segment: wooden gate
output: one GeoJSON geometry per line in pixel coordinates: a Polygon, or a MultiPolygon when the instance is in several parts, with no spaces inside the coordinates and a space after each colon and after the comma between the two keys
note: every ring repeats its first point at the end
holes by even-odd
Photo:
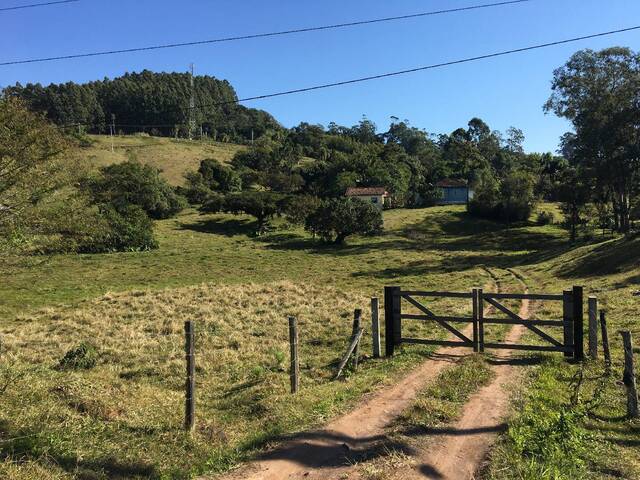
{"type": "Polygon", "coordinates": [[[396,346],[404,344],[417,344],[447,346],[468,347],[477,352],[484,352],[485,348],[536,351],[561,352],[566,356],[582,360],[584,356],[583,345],[583,287],[576,287],[561,294],[538,294],[486,293],[481,289],[477,288],[468,293],[460,292],[425,291],[404,291],[399,287],[385,287],[385,316],[386,356],[392,356],[396,346]],[[562,301],[563,315],[562,320],[534,320],[522,318],[504,304],[505,300],[562,301]],[[546,344],[539,345],[508,344],[499,342],[485,342],[485,331],[488,325],[523,325],[546,344]],[[451,340],[411,338],[403,336],[402,327],[405,320],[434,322],[454,336],[451,340]],[[471,300],[471,317],[437,315],[426,304],[429,298],[454,298],[471,300]],[[562,339],[558,339],[540,327],[562,329],[562,339]],[[484,307],[491,305],[495,312],[505,316],[485,317],[484,307]],[[403,304],[408,304],[416,308],[420,314],[403,313],[403,304]],[[473,324],[471,338],[456,325],[464,325],[473,324]]]}

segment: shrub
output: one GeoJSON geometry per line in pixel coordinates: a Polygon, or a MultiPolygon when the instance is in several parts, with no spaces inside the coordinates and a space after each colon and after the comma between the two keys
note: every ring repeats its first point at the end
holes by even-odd
{"type": "Polygon", "coordinates": [[[170,218],[180,212],[186,205],[186,200],[181,196],[177,195],[173,189],[160,175],[160,171],[152,166],[142,164],[136,161],[129,161],[102,168],[99,176],[92,178],[85,182],[85,187],[91,194],[96,204],[110,204],[121,213],[130,205],[135,205],[143,209],[151,218],[158,219],[170,218]]]}
{"type": "Polygon", "coordinates": [[[319,208],[321,202],[318,197],[306,195],[291,195],[282,199],[280,203],[280,208],[282,212],[291,223],[298,225],[304,225],[308,217],[319,208]]]}
{"type": "Polygon", "coordinates": [[[104,223],[93,236],[84,240],[78,249],[82,253],[98,253],[122,251],[143,251],[158,248],[158,243],[154,236],[152,222],[144,211],[138,205],[130,205],[118,210],[110,205],[102,205],[99,209],[104,223]]]}
{"type": "Polygon", "coordinates": [[[555,220],[555,218],[552,212],[546,211],[540,211],[537,216],[537,223],[540,225],[549,225],[554,224],[555,220]]]}
{"type": "Polygon", "coordinates": [[[339,198],[324,201],[317,210],[310,215],[307,219],[305,228],[309,231],[320,236],[326,242],[332,241],[336,244],[343,244],[347,237],[354,234],[369,235],[374,235],[382,232],[383,221],[381,211],[371,204],[355,198],[339,198]]]}
{"type": "Polygon", "coordinates": [[[97,349],[91,344],[83,342],[76,347],[66,352],[63,358],[59,360],[58,369],[91,369],[97,364],[98,354],[97,349]]]}
{"type": "Polygon", "coordinates": [[[246,214],[255,217],[257,221],[256,233],[259,235],[264,232],[269,221],[273,216],[280,212],[280,203],[282,196],[271,192],[261,191],[245,191],[247,192],[233,193],[225,196],[223,201],[220,196],[211,196],[209,200],[200,208],[201,212],[208,213],[214,213],[223,211],[234,214],[246,214]]]}
{"type": "Polygon", "coordinates": [[[533,175],[525,171],[511,171],[500,181],[494,177],[491,172],[485,171],[480,176],[474,190],[474,198],[468,203],[468,212],[472,215],[484,218],[506,222],[523,221],[529,218],[535,206],[534,183],[533,175]]]}
{"type": "Polygon", "coordinates": [[[202,176],[204,182],[211,190],[223,193],[239,192],[242,188],[242,184],[240,176],[231,168],[213,159],[203,159],[197,172],[202,176]]]}

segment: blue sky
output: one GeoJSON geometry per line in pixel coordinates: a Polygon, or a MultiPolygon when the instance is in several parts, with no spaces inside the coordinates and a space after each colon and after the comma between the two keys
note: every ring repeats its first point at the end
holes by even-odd
{"type": "MultiPolygon", "coordinates": [[[[404,69],[640,24],[640,3],[636,0],[533,0],[528,3],[388,23],[257,40],[37,64],[0,67],[0,86],[31,82],[82,82],[144,69],[156,71],[185,71],[191,61],[196,64],[196,72],[230,80],[240,97],[244,97],[404,69]]],[[[628,33],[504,57],[337,88],[247,103],[270,112],[287,127],[303,122],[354,125],[364,114],[382,129],[386,128],[392,115],[433,133],[446,133],[464,125],[475,115],[485,120],[493,129],[504,130],[513,125],[525,131],[527,151],[555,151],[559,136],[571,127],[563,120],[543,113],[542,106],[549,96],[552,73],[577,49],[624,45],[640,51],[640,31],[628,33]]],[[[0,13],[0,62],[25,58],[195,40],[415,13],[491,2],[493,0],[325,0],[321,1],[207,0],[172,1],[166,0],[83,0],[76,3],[0,13]]],[[[2,0],[2,7],[31,3],[24,0],[2,0]]]]}

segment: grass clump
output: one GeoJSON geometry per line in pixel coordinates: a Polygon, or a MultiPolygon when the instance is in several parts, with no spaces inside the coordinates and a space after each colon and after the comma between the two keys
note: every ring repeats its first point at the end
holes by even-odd
{"type": "Polygon", "coordinates": [[[58,368],[62,370],[72,369],[75,370],[86,370],[94,368],[96,366],[98,358],[98,352],[95,346],[85,342],[82,342],[76,347],[66,352],[64,356],[59,360],[58,368]]]}
{"type": "Polygon", "coordinates": [[[442,425],[453,421],[459,417],[463,407],[471,395],[483,386],[487,385],[493,377],[493,373],[482,357],[473,355],[462,359],[457,365],[442,372],[434,383],[428,386],[408,411],[403,414],[400,423],[424,427],[432,427],[442,425]]]}

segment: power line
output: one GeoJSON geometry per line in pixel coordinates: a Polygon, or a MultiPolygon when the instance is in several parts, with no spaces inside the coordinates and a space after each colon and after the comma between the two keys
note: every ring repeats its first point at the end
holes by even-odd
{"type": "MultiPolygon", "coordinates": [[[[640,30],[640,25],[631,27],[566,39],[498,52],[455,60],[408,69],[347,80],[288,90],[273,93],[241,98],[235,100],[196,105],[195,108],[204,108],[220,106],[295,94],[374,80],[434,69],[488,59],[503,56],[572,43],[580,41],[633,31],[640,30]]],[[[149,127],[170,127],[174,125],[117,125],[123,127],[149,127]]],[[[100,126],[98,125],[77,123],[58,127],[63,128],[78,126],[100,126]]]]}
{"type": "Polygon", "coordinates": [[[287,95],[334,87],[339,86],[363,82],[389,77],[402,75],[427,70],[471,62],[523,52],[576,42],[578,41],[617,34],[636,30],[640,30],[640,25],[632,27],[605,32],[583,36],[525,47],[498,52],[472,57],[408,69],[342,81],[289,90],[268,94],[242,98],[234,101],[219,102],[211,106],[215,106],[233,103],[238,103],[287,95]]]}
{"type": "Polygon", "coordinates": [[[46,6],[73,3],[81,1],[79,0],[58,0],[60,1],[55,1],[32,4],[23,5],[10,7],[4,7],[0,8],[0,12],[5,11],[10,11],[22,9],[32,8],[46,6]]]}
{"type": "MultiPolygon", "coordinates": [[[[328,25],[254,34],[188,42],[174,43],[150,46],[74,54],[1,62],[1,66],[46,62],[82,58],[128,53],[201,45],[236,41],[271,37],[349,27],[417,18],[466,11],[509,5],[529,2],[533,0],[512,0],[506,1],[441,10],[404,15],[328,25]]],[[[70,2],[79,0],[66,0],[70,2]]]]}

